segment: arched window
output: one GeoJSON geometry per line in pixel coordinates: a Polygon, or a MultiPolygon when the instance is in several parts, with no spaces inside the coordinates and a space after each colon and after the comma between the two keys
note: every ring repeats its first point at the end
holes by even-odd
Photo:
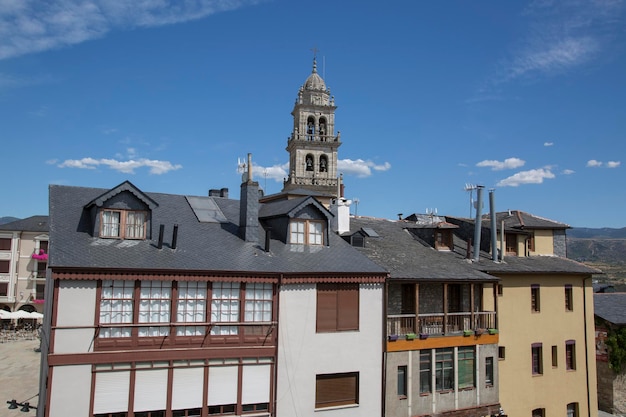
{"type": "Polygon", "coordinates": [[[307,154],[306,156],[305,163],[306,171],[313,171],[314,169],[314,159],[312,154],[307,154]]]}
{"type": "Polygon", "coordinates": [[[319,168],[319,172],[327,172],[328,166],[328,160],[326,155],[322,155],[321,157],[320,155],[319,168]]]}
{"type": "Polygon", "coordinates": [[[315,119],[312,115],[307,118],[307,130],[306,128],[307,136],[307,140],[312,140],[314,139],[315,131],[315,119]]]}
{"type": "Polygon", "coordinates": [[[325,135],[329,134],[328,133],[327,131],[326,120],[323,116],[319,120],[319,134],[322,141],[324,141],[326,140],[325,135]]]}

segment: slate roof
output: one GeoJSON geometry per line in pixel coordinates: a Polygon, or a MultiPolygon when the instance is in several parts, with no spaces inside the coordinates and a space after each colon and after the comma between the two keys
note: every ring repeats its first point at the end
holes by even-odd
{"type": "Polygon", "coordinates": [[[466,249],[455,245],[454,251],[439,251],[427,245],[408,230],[417,226],[412,222],[391,220],[363,217],[351,217],[350,222],[350,233],[357,233],[363,228],[372,228],[380,237],[366,237],[364,248],[357,248],[370,259],[386,268],[390,273],[390,279],[433,281],[496,281],[497,279],[472,267],[470,261],[466,259],[466,249]]]}
{"type": "Polygon", "coordinates": [[[607,321],[616,325],[626,325],[626,293],[596,293],[594,296],[594,311],[595,315],[607,321]]]}
{"type": "Polygon", "coordinates": [[[556,274],[560,273],[567,274],[585,275],[594,274],[601,274],[602,271],[579,262],[570,259],[557,256],[530,256],[526,257],[506,256],[503,262],[492,262],[490,254],[482,253],[478,262],[473,264],[474,267],[482,271],[492,274],[499,274],[503,273],[510,274],[556,274]]]}
{"type": "Polygon", "coordinates": [[[351,274],[374,274],[385,275],[384,269],[369,260],[334,233],[329,233],[329,246],[291,245],[272,239],[269,253],[262,248],[266,237],[261,227],[259,243],[247,243],[238,236],[239,210],[239,201],[216,197],[195,197],[213,199],[226,218],[227,223],[211,222],[199,222],[184,195],[153,193],[144,193],[157,204],[152,212],[152,239],[133,240],[101,239],[90,235],[88,214],[82,207],[108,191],[106,189],[50,185],[50,250],[49,267],[57,268],[169,271],[178,272],[182,270],[191,271],[314,274],[320,273],[351,274]],[[164,243],[161,249],[157,247],[160,224],[165,225],[164,243]],[[178,225],[177,245],[175,249],[170,248],[174,224],[178,225]]]}
{"type": "Polygon", "coordinates": [[[16,231],[39,232],[44,233],[48,232],[49,228],[49,216],[45,215],[36,215],[23,219],[0,225],[0,230],[11,231],[16,231]]]}

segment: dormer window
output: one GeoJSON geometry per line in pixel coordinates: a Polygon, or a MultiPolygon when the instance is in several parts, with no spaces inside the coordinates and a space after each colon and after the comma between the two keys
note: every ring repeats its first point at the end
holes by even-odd
{"type": "Polygon", "coordinates": [[[438,250],[453,250],[453,238],[452,231],[448,229],[441,230],[435,230],[435,248],[438,250]]]}
{"type": "Polygon", "coordinates": [[[290,243],[294,244],[313,245],[323,245],[324,241],[323,237],[324,231],[324,222],[320,221],[295,219],[290,221],[290,243]]]}
{"type": "Polygon", "coordinates": [[[146,221],[147,213],[143,211],[117,210],[112,210],[104,209],[101,213],[101,222],[100,237],[105,238],[130,239],[146,239],[146,221]]]}

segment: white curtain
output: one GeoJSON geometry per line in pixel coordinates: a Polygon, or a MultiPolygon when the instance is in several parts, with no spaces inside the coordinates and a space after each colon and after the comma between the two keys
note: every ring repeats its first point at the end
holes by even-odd
{"type": "Polygon", "coordinates": [[[146,213],[142,212],[138,212],[128,211],[126,217],[126,238],[133,238],[140,239],[145,236],[145,227],[146,213]]]}
{"type": "Polygon", "coordinates": [[[271,321],[272,315],[272,284],[266,283],[251,283],[246,285],[245,300],[245,322],[267,322],[271,321]]]}
{"type": "MultiPolygon", "coordinates": [[[[211,310],[211,322],[216,323],[239,322],[239,293],[240,283],[235,283],[217,282],[213,284],[211,310]]],[[[219,325],[211,327],[211,335],[234,335],[238,334],[238,326],[228,326],[219,325]]]]}
{"type": "Polygon", "coordinates": [[[102,236],[109,237],[120,237],[120,217],[121,213],[118,211],[114,211],[104,210],[102,217],[102,236]]]}
{"type": "MultiPolygon", "coordinates": [[[[99,323],[102,324],[132,323],[133,315],[133,303],[134,281],[114,280],[103,280],[100,305],[100,316],[99,323]]],[[[110,327],[100,329],[99,336],[104,338],[117,337],[131,337],[131,327],[110,327]]]]}
{"type": "MultiPolygon", "coordinates": [[[[170,323],[171,288],[171,281],[142,281],[141,285],[139,311],[139,323],[170,323]]],[[[149,327],[140,327],[139,332],[139,336],[165,336],[169,335],[169,326],[151,326],[149,327]]]]}
{"type": "Polygon", "coordinates": [[[308,225],[309,231],[308,229],[309,244],[317,245],[321,245],[323,240],[322,237],[323,237],[322,232],[323,230],[322,223],[318,222],[309,222],[308,225]]]}
{"type": "MultiPolygon", "coordinates": [[[[177,316],[176,323],[197,323],[206,321],[206,308],[207,302],[206,298],[207,290],[207,286],[206,282],[184,282],[180,281],[178,285],[177,316]]],[[[205,332],[205,326],[179,326],[177,329],[177,335],[184,336],[203,335],[205,332]]]]}

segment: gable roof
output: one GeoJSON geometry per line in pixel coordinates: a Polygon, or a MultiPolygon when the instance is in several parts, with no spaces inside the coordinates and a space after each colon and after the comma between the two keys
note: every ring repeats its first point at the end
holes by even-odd
{"type": "Polygon", "coordinates": [[[43,232],[48,232],[49,228],[49,216],[45,215],[36,215],[27,218],[0,225],[0,230],[11,231],[43,232]]]}
{"type": "Polygon", "coordinates": [[[594,314],[599,317],[615,325],[626,325],[626,293],[596,293],[594,296],[594,314]]]}
{"type": "Polygon", "coordinates": [[[329,219],[335,216],[317,200],[311,196],[307,196],[286,200],[280,200],[273,202],[270,204],[266,203],[261,205],[259,212],[259,218],[267,219],[275,217],[286,216],[290,218],[294,217],[299,211],[308,205],[312,205],[318,209],[321,213],[324,216],[329,219]]]}
{"type": "MultiPolygon", "coordinates": [[[[52,269],[79,270],[107,270],[158,271],[162,273],[181,274],[198,272],[225,273],[262,273],[309,274],[341,274],[351,276],[362,274],[385,276],[385,270],[365,257],[334,233],[329,233],[329,246],[313,246],[285,244],[279,240],[271,239],[269,253],[257,243],[246,242],[239,237],[239,201],[225,198],[203,197],[193,197],[200,200],[211,200],[223,215],[226,222],[199,222],[187,196],[170,194],[140,193],[154,203],[151,215],[153,236],[145,240],[128,240],[106,239],[91,236],[80,222],[85,222],[85,205],[107,195],[109,190],[92,188],[51,185],[50,190],[50,253],[49,264],[52,269]],[[157,246],[159,225],[164,225],[164,244],[160,250],[157,246]],[[171,248],[174,225],[178,225],[177,244],[175,249],[171,248]]],[[[265,232],[261,226],[259,243],[265,241],[265,232]]]]}
{"type": "Polygon", "coordinates": [[[148,206],[151,210],[155,208],[158,204],[135,186],[131,182],[127,180],[117,186],[105,191],[100,195],[95,198],[91,201],[86,204],[85,207],[89,207],[94,205],[98,207],[102,207],[105,202],[111,198],[123,192],[129,192],[135,196],[138,199],[148,206]]]}
{"type": "Polygon", "coordinates": [[[455,245],[454,251],[438,251],[424,243],[409,230],[416,226],[411,222],[362,217],[355,217],[350,219],[350,230],[353,234],[369,228],[376,232],[378,237],[366,239],[364,247],[357,249],[371,260],[383,266],[389,271],[391,279],[408,280],[439,281],[497,281],[498,279],[472,267],[466,258],[464,248],[455,245]]]}

